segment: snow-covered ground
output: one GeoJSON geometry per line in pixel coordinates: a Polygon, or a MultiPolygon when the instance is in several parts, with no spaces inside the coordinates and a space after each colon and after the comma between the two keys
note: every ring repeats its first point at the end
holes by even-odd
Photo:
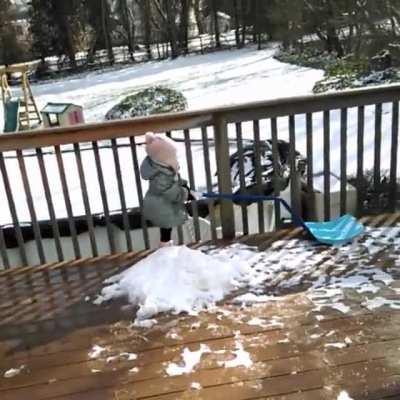
{"type": "Polygon", "coordinates": [[[98,71],[81,76],[40,84],[33,84],[32,89],[40,109],[48,102],[70,102],[83,105],[87,122],[103,120],[107,111],[125,96],[152,85],[165,85],[182,92],[187,97],[189,109],[199,109],[262,100],[300,95],[310,93],[314,83],[322,77],[323,72],[280,63],[273,58],[277,45],[272,45],[267,49],[260,51],[250,48],[212,53],[205,55],[191,55],[174,60],[156,61],[113,71],[102,72],[98,71]]]}

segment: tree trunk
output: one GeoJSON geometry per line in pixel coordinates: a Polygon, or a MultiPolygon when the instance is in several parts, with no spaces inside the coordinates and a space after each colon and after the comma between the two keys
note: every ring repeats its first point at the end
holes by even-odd
{"type": "Polygon", "coordinates": [[[194,13],[197,27],[198,31],[198,34],[201,35],[204,33],[204,30],[202,22],[202,17],[200,7],[200,0],[194,0],[193,5],[194,9],[194,13]]]}
{"type": "Polygon", "coordinates": [[[121,17],[124,28],[126,32],[127,38],[127,40],[128,50],[131,61],[135,61],[134,56],[134,51],[133,32],[131,24],[131,19],[129,14],[129,10],[127,2],[127,0],[120,0],[120,5],[121,17]]]}
{"type": "Polygon", "coordinates": [[[256,27],[257,43],[258,50],[261,50],[262,46],[261,45],[262,36],[261,27],[261,7],[260,0],[256,0],[255,9],[255,23],[256,27]]]}
{"type": "Polygon", "coordinates": [[[181,9],[180,30],[180,48],[186,55],[188,52],[188,41],[189,19],[189,0],[181,0],[181,9]]]}
{"type": "Polygon", "coordinates": [[[327,35],[326,46],[328,52],[336,51],[338,57],[340,58],[344,56],[343,48],[337,33],[334,27],[330,26],[329,26],[327,31],[327,35]]]}
{"type": "Polygon", "coordinates": [[[115,61],[112,45],[110,32],[109,25],[109,19],[110,11],[108,5],[107,0],[101,0],[101,13],[102,29],[104,37],[105,44],[107,51],[110,64],[113,65],[115,61]]]}
{"type": "Polygon", "coordinates": [[[218,14],[217,3],[216,5],[217,0],[211,0],[212,8],[212,15],[214,27],[215,40],[216,48],[221,48],[220,36],[219,23],[218,14]]]}
{"type": "Polygon", "coordinates": [[[150,9],[150,0],[142,0],[142,6],[144,25],[144,36],[145,46],[148,58],[148,60],[152,60],[151,43],[151,30],[150,9]]]}
{"type": "Polygon", "coordinates": [[[240,26],[239,15],[238,0],[233,0],[234,13],[235,29],[235,35],[236,45],[238,49],[241,48],[240,35],[240,26]]]}
{"type": "Polygon", "coordinates": [[[177,34],[177,32],[175,20],[175,16],[174,12],[172,8],[172,4],[171,0],[165,0],[164,5],[166,13],[167,21],[167,25],[168,39],[170,43],[171,49],[171,55],[172,59],[174,59],[178,57],[180,53],[178,45],[177,34]]]}
{"type": "Polygon", "coordinates": [[[246,15],[245,0],[241,0],[241,11],[242,29],[242,46],[245,46],[246,42],[246,15]]]}

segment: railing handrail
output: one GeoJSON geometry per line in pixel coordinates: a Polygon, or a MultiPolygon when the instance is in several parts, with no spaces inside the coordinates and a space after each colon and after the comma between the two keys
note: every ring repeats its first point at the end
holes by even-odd
{"type": "Polygon", "coordinates": [[[400,98],[400,84],[348,90],[339,92],[281,98],[272,100],[252,102],[243,104],[172,113],[140,117],[124,120],[85,124],[64,128],[53,128],[0,135],[0,152],[86,142],[136,136],[142,135],[147,131],[162,132],[185,129],[196,128],[212,124],[218,116],[228,123],[233,122],[241,122],[250,120],[308,113],[380,103],[389,102],[400,98]]]}

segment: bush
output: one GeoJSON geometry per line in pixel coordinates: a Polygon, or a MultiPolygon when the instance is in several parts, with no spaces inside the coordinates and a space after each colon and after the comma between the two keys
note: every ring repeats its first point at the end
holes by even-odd
{"type": "MultiPolygon", "coordinates": [[[[378,212],[382,212],[382,210],[388,209],[390,204],[389,198],[392,188],[390,181],[390,176],[389,171],[383,169],[380,173],[380,180],[376,187],[374,183],[374,171],[371,169],[364,171],[360,189],[363,196],[363,206],[364,210],[371,213],[378,212]]],[[[357,187],[357,176],[348,176],[348,182],[355,187],[357,187]]],[[[396,207],[399,207],[400,182],[397,179],[397,190],[396,207]]]]}
{"type": "Polygon", "coordinates": [[[338,58],[333,62],[327,63],[325,69],[327,77],[337,76],[341,76],[345,75],[350,76],[354,76],[360,74],[365,74],[369,72],[369,64],[368,60],[363,58],[361,59],[356,59],[352,57],[349,57],[340,59],[338,58]]]}
{"type": "Polygon", "coordinates": [[[128,96],[106,113],[106,120],[125,119],[142,116],[146,116],[156,114],[173,112],[184,111],[187,107],[187,101],[183,94],[175,90],[160,86],[148,88],[133,95],[128,96]]]}

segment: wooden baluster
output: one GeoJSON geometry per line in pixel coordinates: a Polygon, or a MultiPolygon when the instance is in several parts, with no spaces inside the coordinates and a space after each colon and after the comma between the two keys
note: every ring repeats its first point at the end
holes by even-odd
{"type": "Polygon", "coordinates": [[[394,212],[396,211],[397,201],[397,163],[398,145],[399,123],[399,103],[397,100],[392,103],[392,127],[391,150],[390,177],[390,183],[389,206],[391,211],[394,212]]]}
{"type": "Polygon", "coordinates": [[[331,216],[331,189],[330,180],[331,176],[330,169],[330,111],[324,111],[323,116],[323,125],[324,147],[324,217],[325,221],[329,221],[331,216]]]}
{"type": "Polygon", "coordinates": [[[41,148],[36,148],[36,154],[38,161],[42,182],[44,189],[48,210],[51,223],[54,240],[57,253],[58,261],[64,261],[64,256],[61,242],[60,233],[54,207],[47,173],[42,150],[41,148]]]}
{"type": "MultiPolygon", "coordinates": [[[[230,172],[229,143],[226,120],[223,115],[217,114],[214,117],[214,125],[215,147],[217,164],[219,193],[232,194],[232,185],[230,172]]],[[[221,200],[221,211],[222,233],[224,239],[233,239],[235,236],[235,232],[234,213],[232,201],[228,200],[221,200]]]]}
{"type": "MultiPolygon", "coordinates": [[[[206,174],[206,178],[207,192],[211,193],[213,191],[212,182],[210,162],[209,146],[208,139],[207,128],[208,127],[204,126],[201,128],[202,132],[202,136],[203,150],[205,170],[206,174]]],[[[217,236],[215,216],[215,210],[214,203],[211,199],[208,203],[208,206],[210,215],[211,235],[213,241],[217,240],[217,236]]]]}
{"type": "Polygon", "coordinates": [[[66,178],[65,169],[63,159],[61,152],[60,146],[56,145],[55,148],[56,158],[58,166],[59,174],[62,187],[64,200],[66,208],[68,219],[69,226],[74,252],[76,259],[81,258],[81,253],[74,219],[72,207],[69,192],[68,186],[66,178]]]}
{"type": "Polygon", "coordinates": [[[296,160],[296,154],[295,117],[294,115],[290,115],[289,118],[289,163],[290,167],[291,201],[292,209],[297,215],[301,215],[301,199],[300,184],[297,167],[296,160]]]}
{"type": "Polygon", "coordinates": [[[105,184],[103,171],[98,144],[96,141],[93,141],[92,144],[95,161],[98,180],[100,192],[103,208],[106,225],[108,239],[110,251],[112,254],[116,254],[116,249],[113,231],[111,222],[108,202],[105,184]]]}
{"type": "Polygon", "coordinates": [[[117,181],[122,213],[123,223],[127,245],[127,251],[131,252],[133,248],[132,243],[132,239],[130,233],[130,226],[127,212],[125,195],[124,191],[124,187],[123,185],[121,168],[119,156],[116,139],[111,139],[111,145],[113,153],[114,162],[116,174],[117,181]]]}
{"type": "MultiPolygon", "coordinates": [[[[254,146],[255,168],[255,173],[257,189],[258,194],[263,195],[263,190],[261,158],[261,152],[260,133],[259,120],[253,121],[254,141],[254,146]]],[[[264,208],[264,202],[260,201],[257,202],[258,214],[258,221],[259,233],[265,233],[264,208]]]]}
{"type": "MultiPolygon", "coordinates": [[[[185,147],[187,164],[188,169],[189,185],[192,190],[196,190],[194,170],[193,169],[193,160],[190,139],[190,134],[189,130],[185,129],[184,132],[185,147]]],[[[191,202],[193,213],[193,219],[195,238],[197,242],[201,240],[201,236],[199,218],[197,201],[195,200],[191,202]]]]}
{"type": "Polygon", "coordinates": [[[345,214],[347,210],[347,120],[348,114],[346,108],[341,108],[340,139],[340,181],[340,211],[341,215],[345,214]]]}
{"type": "Polygon", "coordinates": [[[135,178],[138,200],[141,210],[141,224],[145,248],[148,249],[150,248],[149,234],[148,231],[147,224],[142,212],[143,208],[143,192],[141,180],[140,175],[140,169],[137,154],[136,143],[134,137],[130,137],[131,154],[132,154],[133,163],[135,178]]]}
{"type": "Polygon", "coordinates": [[[313,181],[313,176],[314,172],[313,165],[313,126],[312,113],[306,113],[306,131],[307,145],[306,143],[307,151],[306,149],[307,155],[307,190],[310,195],[314,192],[313,181]]]}
{"type": "Polygon", "coordinates": [[[23,152],[21,150],[17,150],[17,157],[22,180],[26,199],[27,204],[31,220],[37,250],[40,263],[45,265],[46,259],[44,251],[40,229],[38,222],[36,213],[33,201],[31,189],[25,163],[23,156],[23,152]]]}
{"type": "MultiPolygon", "coordinates": [[[[279,155],[278,140],[277,119],[272,117],[271,122],[271,138],[272,144],[273,166],[273,178],[274,192],[274,196],[279,197],[280,195],[280,183],[281,179],[280,172],[280,166],[279,155]]],[[[279,229],[281,222],[281,210],[279,201],[274,201],[275,217],[275,229],[279,229]]]]}
{"type": "Polygon", "coordinates": [[[374,194],[374,202],[379,208],[379,198],[381,187],[380,182],[381,184],[381,153],[382,131],[382,104],[375,104],[375,127],[374,150],[374,168],[373,172],[374,194]]]}
{"type": "MultiPolygon", "coordinates": [[[[243,140],[242,135],[242,123],[235,123],[236,130],[236,134],[238,150],[239,166],[239,175],[240,189],[245,191],[246,187],[244,164],[243,140]]],[[[243,202],[241,204],[242,219],[243,227],[243,235],[249,235],[249,224],[248,217],[247,204],[243,202]]]]}
{"type": "Polygon", "coordinates": [[[358,109],[358,114],[357,118],[358,122],[357,141],[357,185],[356,183],[357,191],[357,210],[358,216],[362,216],[364,209],[363,203],[364,201],[364,174],[363,170],[364,142],[364,121],[365,107],[361,105],[358,109]]]}

